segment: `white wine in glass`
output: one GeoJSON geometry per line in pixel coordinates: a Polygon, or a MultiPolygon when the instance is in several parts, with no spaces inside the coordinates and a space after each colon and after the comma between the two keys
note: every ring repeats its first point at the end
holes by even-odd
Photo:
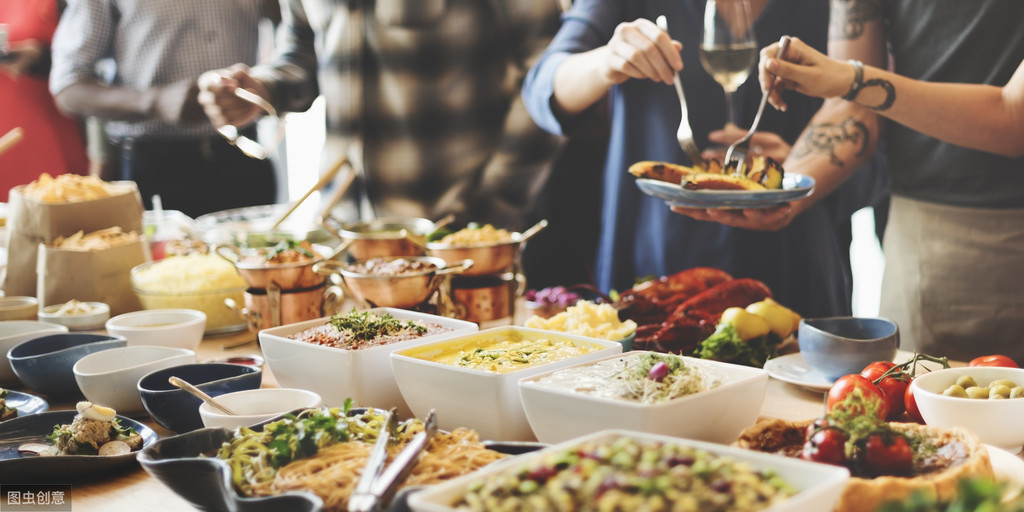
{"type": "Polygon", "coordinates": [[[748,78],[757,58],[758,50],[753,28],[753,21],[749,0],[708,0],[705,7],[704,30],[699,53],[702,66],[724,89],[726,104],[726,121],[738,125],[733,98],[735,92],[748,78]]]}

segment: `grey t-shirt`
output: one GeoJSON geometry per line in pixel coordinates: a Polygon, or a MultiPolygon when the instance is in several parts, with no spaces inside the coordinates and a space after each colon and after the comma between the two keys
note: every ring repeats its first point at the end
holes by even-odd
{"type": "MultiPolygon", "coordinates": [[[[885,3],[895,70],[898,74],[927,81],[1005,85],[1024,57],[1024,0],[893,0],[885,3]]],[[[895,123],[890,123],[887,129],[886,144],[895,193],[921,200],[956,206],[995,208],[1024,208],[1024,158],[1009,158],[942,142],[895,123]]]]}

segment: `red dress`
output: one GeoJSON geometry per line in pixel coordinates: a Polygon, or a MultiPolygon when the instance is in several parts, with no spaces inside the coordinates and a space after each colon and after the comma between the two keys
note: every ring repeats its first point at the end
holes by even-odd
{"type": "MultiPolygon", "coordinates": [[[[44,172],[54,176],[65,173],[88,174],[88,162],[82,131],[78,122],[60,113],[49,91],[46,78],[23,73],[15,80],[0,67],[0,138],[18,126],[24,131],[21,140],[0,155],[0,202],[7,202],[10,188],[31,182],[44,172]]],[[[55,0],[0,0],[0,23],[6,24],[10,43],[31,39],[50,45],[59,17],[55,0]]]]}

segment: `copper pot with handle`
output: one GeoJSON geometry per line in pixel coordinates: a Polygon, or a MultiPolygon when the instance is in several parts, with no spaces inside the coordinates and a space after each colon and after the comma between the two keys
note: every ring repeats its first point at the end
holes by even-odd
{"type": "Polygon", "coordinates": [[[355,270],[359,265],[364,264],[370,260],[347,265],[332,261],[325,261],[314,265],[314,269],[320,274],[339,274],[342,279],[342,285],[345,292],[375,307],[411,308],[427,301],[447,279],[450,275],[462,273],[473,265],[473,260],[464,260],[455,265],[449,266],[443,259],[423,256],[387,258],[377,259],[382,262],[391,263],[403,260],[421,265],[423,269],[392,274],[375,273],[355,270]]]}
{"type": "Polygon", "coordinates": [[[322,245],[313,245],[313,256],[299,261],[284,263],[270,263],[266,256],[275,248],[243,249],[231,244],[220,244],[215,247],[216,254],[232,263],[246,281],[250,288],[266,290],[273,284],[283,290],[306,289],[324,284],[325,277],[312,270],[314,265],[336,255],[338,251],[322,245]]]}

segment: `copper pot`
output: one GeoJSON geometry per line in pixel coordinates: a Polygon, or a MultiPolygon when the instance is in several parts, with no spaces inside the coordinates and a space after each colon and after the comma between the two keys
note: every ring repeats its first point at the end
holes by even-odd
{"type": "Polygon", "coordinates": [[[462,273],[473,265],[473,261],[465,260],[454,266],[449,266],[440,258],[422,256],[404,258],[430,263],[430,269],[416,272],[408,272],[396,275],[368,274],[348,270],[346,266],[332,261],[326,261],[315,265],[315,270],[320,273],[333,274],[340,273],[345,291],[375,307],[411,308],[427,301],[450,274],[462,273]]]}
{"type": "Polygon", "coordinates": [[[503,275],[467,276],[453,276],[450,285],[451,296],[455,306],[455,314],[457,318],[477,323],[487,322],[495,320],[514,317],[515,313],[515,299],[522,294],[525,284],[525,278],[520,274],[507,273],[503,275]]]}
{"type": "Polygon", "coordinates": [[[313,265],[326,259],[337,252],[328,247],[320,245],[313,245],[317,258],[308,261],[280,264],[268,264],[254,263],[249,260],[257,260],[251,256],[262,254],[263,249],[249,249],[245,250],[230,244],[221,244],[215,247],[215,252],[224,259],[232,263],[246,281],[250,288],[259,289],[268,289],[273,284],[284,290],[305,289],[321,285],[325,282],[325,277],[313,271],[313,265]]]}
{"type": "Polygon", "coordinates": [[[545,219],[522,233],[512,233],[512,240],[505,242],[495,242],[464,246],[451,245],[438,242],[432,242],[425,244],[429,255],[441,258],[450,264],[467,259],[473,260],[474,264],[472,268],[467,270],[463,275],[485,275],[502,273],[509,270],[518,257],[521,245],[549,224],[545,219]]]}
{"type": "Polygon", "coordinates": [[[245,307],[240,313],[247,319],[251,330],[257,330],[311,320],[335,314],[341,304],[342,292],[336,285],[328,287],[325,282],[319,285],[308,289],[290,290],[283,290],[272,285],[267,289],[250,288],[244,293],[245,307]]]}
{"type": "Polygon", "coordinates": [[[424,218],[408,217],[384,217],[372,220],[345,223],[339,233],[343,241],[350,242],[347,250],[354,260],[365,260],[376,257],[421,256],[425,254],[424,247],[425,237],[436,229],[438,224],[424,218]]]}

